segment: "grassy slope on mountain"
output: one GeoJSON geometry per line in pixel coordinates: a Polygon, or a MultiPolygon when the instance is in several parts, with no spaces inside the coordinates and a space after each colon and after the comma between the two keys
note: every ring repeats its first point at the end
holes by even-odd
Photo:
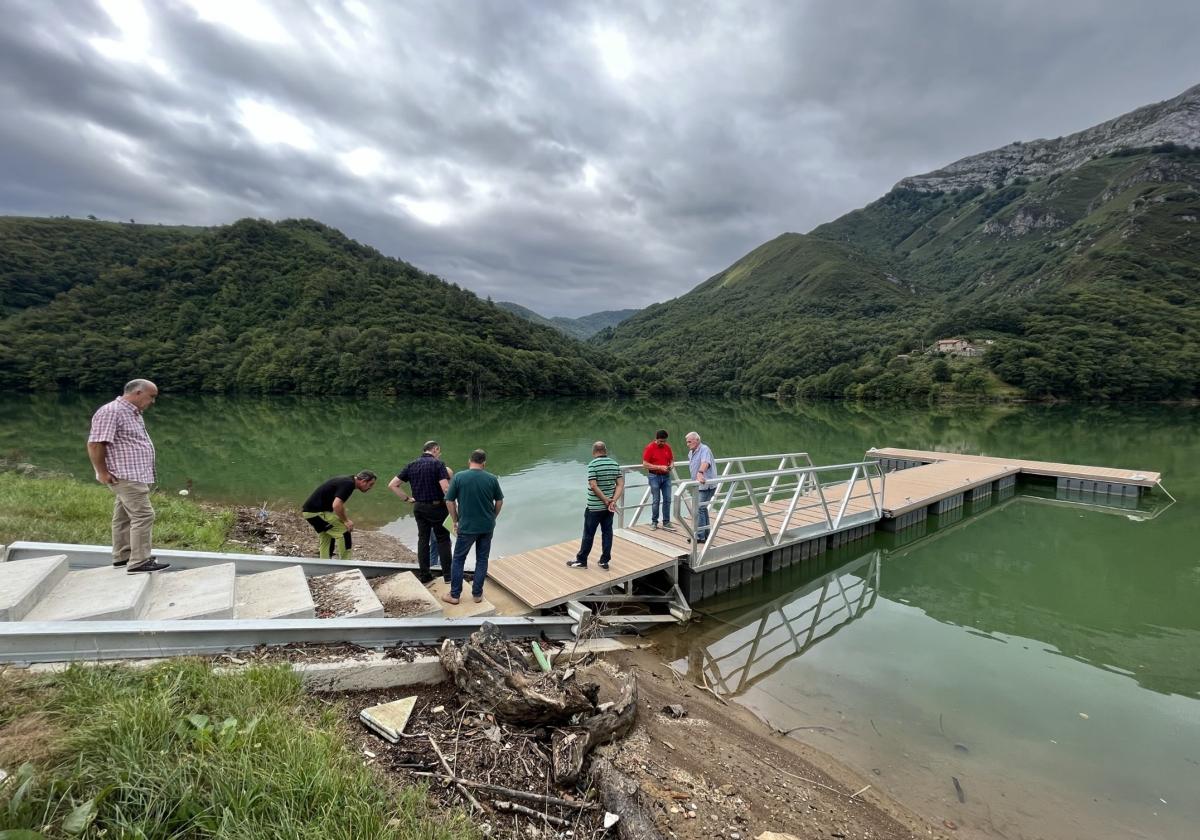
{"type": "Polygon", "coordinates": [[[878,347],[871,323],[913,307],[913,294],[893,282],[879,264],[847,246],[791,232],[768,242],[679,299],[651,306],[602,336],[602,342],[639,367],[631,371],[631,381],[643,387],[683,388],[705,392],[774,390],[784,376],[817,374],[840,362],[856,359],[866,347],[878,347]]]}
{"type": "Polygon", "coordinates": [[[178,243],[204,232],[204,228],[141,225],[111,222],[19,217],[2,217],[0,221],[0,316],[47,303],[58,293],[73,287],[94,282],[102,269],[118,265],[133,265],[139,258],[169,245],[178,243]]]}
{"type": "Polygon", "coordinates": [[[227,227],[215,228],[142,258],[136,265],[120,265],[101,271],[95,282],[75,287],[46,305],[25,310],[0,322],[0,388],[108,388],[135,375],[152,376],[167,388],[188,391],[274,393],[419,393],[528,394],[608,392],[621,383],[614,375],[595,366],[605,357],[550,329],[533,326],[466,291],[359,244],[313,221],[270,222],[243,220],[227,227]]]}
{"type": "Polygon", "coordinates": [[[998,341],[987,362],[997,374],[1034,396],[1154,399],[1196,396],[1200,354],[1200,155],[1190,149],[1129,150],[1094,160],[1070,172],[1025,184],[1013,184],[986,191],[939,194],[899,190],[863,209],[815,230],[812,235],[864,244],[925,293],[940,300],[942,310],[927,320],[926,339],[965,333],[992,334],[998,341]]]}
{"type": "MultiPolygon", "coordinates": [[[[600,339],[629,359],[662,359],[660,370],[682,375],[688,389],[703,391],[776,391],[813,395],[873,397],[931,392],[940,380],[966,392],[981,392],[998,384],[977,367],[948,373],[929,359],[896,360],[897,355],[938,338],[964,334],[996,339],[986,361],[991,371],[1033,396],[1154,399],[1190,397],[1200,392],[1200,155],[1178,149],[1122,152],[1090,162],[1073,171],[1033,182],[939,194],[900,189],[805,236],[790,233],[765,245],[679,299],[649,309],[600,339]]],[[[654,378],[651,370],[633,377],[639,384],[654,378]]]]}
{"type": "Polygon", "coordinates": [[[584,341],[607,327],[614,327],[640,310],[632,309],[602,311],[575,318],[557,316],[548,318],[516,303],[499,301],[495,305],[534,323],[554,328],[577,340],[584,341]]]}

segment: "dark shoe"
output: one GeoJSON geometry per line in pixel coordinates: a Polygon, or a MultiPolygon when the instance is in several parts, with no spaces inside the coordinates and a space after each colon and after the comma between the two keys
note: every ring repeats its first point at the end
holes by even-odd
{"type": "Polygon", "coordinates": [[[448,578],[443,578],[443,582],[449,586],[452,582],[451,578],[446,577],[448,578]]]}
{"type": "Polygon", "coordinates": [[[674,526],[669,522],[663,522],[662,527],[663,529],[672,531],[675,530],[674,526]]]}
{"type": "Polygon", "coordinates": [[[431,575],[427,573],[425,574],[418,573],[417,576],[418,581],[422,584],[428,584],[434,581],[435,578],[431,575]]]}
{"type": "Polygon", "coordinates": [[[127,574],[146,573],[160,571],[169,568],[170,564],[160,563],[151,560],[136,567],[131,567],[127,569],[127,574]]]}
{"type": "Polygon", "coordinates": [[[608,570],[609,568],[609,563],[607,562],[601,561],[599,564],[599,568],[603,570],[608,570]]]}
{"type": "MultiPolygon", "coordinates": [[[[128,563],[128,557],[124,560],[114,561],[112,565],[115,568],[119,568],[126,567],[128,563]]],[[[156,561],[156,557],[152,555],[147,558],[147,562],[152,562],[156,561]]]]}
{"type": "Polygon", "coordinates": [[[577,559],[575,560],[569,561],[565,564],[571,568],[586,569],[588,565],[586,561],[581,561],[577,559]]]}

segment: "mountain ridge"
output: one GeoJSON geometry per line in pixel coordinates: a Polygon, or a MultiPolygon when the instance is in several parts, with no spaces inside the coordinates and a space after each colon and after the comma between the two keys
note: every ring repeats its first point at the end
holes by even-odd
{"type": "Polygon", "coordinates": [[[585,341],[606,328],[613,327],[637,313],[639,309],[609,310],[601,311],[574,318],[559,316],[547,317],[517,303],[505,301],[497,301],[495,305],[530,321],[554,328],[577,340],[585,341]]]}
{"type": "Polygon", "coordinates": [[[1002,186],[1020,178],[1040,178],[1074,169],[1091,159],[1124,148],[1141,148],[1167,144],[1200,147],[1200,83],[1169,99],[1144,106],[1081,131],[1058,138],[1015,142],[1001,148],[963,158],[933,172],[901,179],[894,188],[933,192],[981,186],[987,187],[1002,186]]]}
{"type": "Polygon", "coordinates": [[[930,174],[904,180],[882,197],[804,234],[781,234],[671,301],[649,307],[600,338],[600,345],[623,357],[655,359],[693,391],[861,398],[922,397],[953,393],[1004,393],[1006,383],[1035,398],[1108,399],[1187,399],[1200,396],[1200,150],[1171,141],[1141,145],[1166,136],[1200,140],[1199,87],[1071,136],[1071,143],[1046,141],[1067,156],[1031,158],[1045,175],[998,173],[988,152],[930,174]],[[982,360],[953,360],[949,366],[924,352],[935,340],[959,335],[994,342],[982,360]]]}

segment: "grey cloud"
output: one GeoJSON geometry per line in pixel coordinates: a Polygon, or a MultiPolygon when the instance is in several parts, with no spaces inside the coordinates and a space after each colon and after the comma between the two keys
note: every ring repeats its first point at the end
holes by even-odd
{"type": "Polygon", "coordinates": [[[165,76],[141,64],[109,60],[90,46],[88,38],[121,36],[99,5],[10,0],[0,38],[0,212],[84,215],[202,224],[228,222],[240,216],[315,217],[369,244],[486,296],[516,300],[550,316],[640,305],[679,295],[783,230],[806,230],[878,197],[899,179],[1014,140],[1068,133],[1151,101],[1170,97],[1200,79],[1191,39],[1200,26],[1200,5],[1184,1],[1157,4],[1152,12],[1115,0],[1022,0],[973,5],[950,0],[834,2],[574,3],[373,3],[364,22],[339,0],[263,1],[286,29],[292,43],[268,43],[204,21],[183,1],[144,3],[151,20],[151,51],[170,68],[165,76]],[[239,123],[237,102],[255,100],[289,113],[314,134],[314,149],[260,143],[239,123]],[[634,70],[626,81],[610,79],[591,40],[598,25],[626,33],[634,70]],[[337,155],[362,147],[378,149],[388,166],[366,180],[349,173],[337,155]],[[452,218],[436,227],[407,215],[393,197],[448,204],[452,218]],[[111,136],[137,143],[139,159],[131,171],[115,156],[111,136]],[[584,185],[585,165],[595,168],[595,188],[584,185]]]}

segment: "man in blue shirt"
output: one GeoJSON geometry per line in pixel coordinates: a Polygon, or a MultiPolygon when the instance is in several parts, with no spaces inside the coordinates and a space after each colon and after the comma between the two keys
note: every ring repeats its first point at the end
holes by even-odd
{"type": "Polygon", "coordinates": [[[445,497],[451,475],[444,463],[440,460],[441,446],[435,439],[424,443],[422,456],[407,464],[387,486],[403,501],[414,503],[414,515],[418,529],[418,579],[423,583],[431,583],[431,535],[436,546],[434,550],[440,562],[443,578],[448,584],[451,579],[451,558],[450,535],[444,524],[447,516],[445,497]],[[405,483],[410,485],[411,493],[405,493],[400,486],[405,483]]]}
{"type": "Polygon", "coordinates": [[[498,479],[486,470],[486,451],[477,449],[470,456],[469,469],[456,474],[451,481],[445,498],[450,515],[456,526],[457,535],[453,555],[450,592],[442,597],[449,604],[459,603],[463,583],[465,559],[472,545],[476,547],[476,559],[472,587],[473,600],[477,603],[482,601],[484,583],[486,579],[490,550],[496,519],[503,505],[503,496],[498,479]]]}
{"type": "Polygon", "coordinates": [[[698,433],[693,431],[686,435],[685,440],[689,453],[689,469],[691,477],[701,485],[698,493],[699,505],[696,517],[696,530],[695,539],[697,543],[703,543],[707,541],[709,520],[708,506],[715,492],[715,487],[706,486],[708,482],[716,479],[713,453],[707,445],[703,444],[698,433]]]}

